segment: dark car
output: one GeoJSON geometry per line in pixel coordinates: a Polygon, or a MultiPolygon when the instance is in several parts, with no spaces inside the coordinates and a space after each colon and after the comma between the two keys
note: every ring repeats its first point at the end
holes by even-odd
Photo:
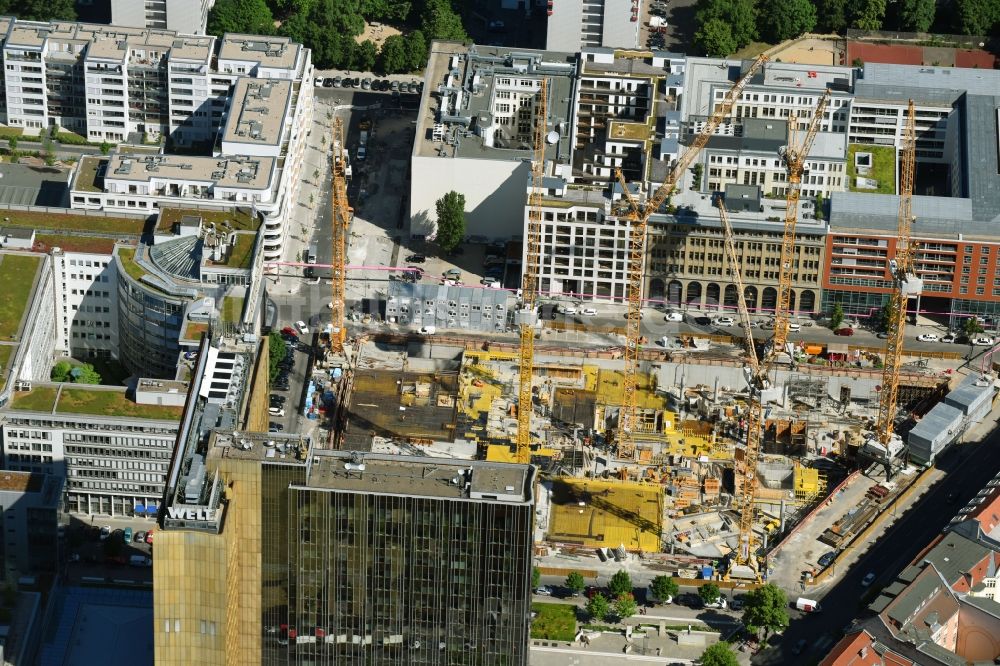
{"type": "Polygon", "coordinates": [[[325,78],[323,81],[323,86],[327,88],[329,88],[334,87],[335,83],[333,78],[325,78]]]}
{"type": "Polygon", "coordinates": [[[409,263],[416,263],[418,264],[426,262],[426,256],[419,254],[411,254],[405,257],[405,261],[409,263]]]}
{"type": "Polygon", "coordinates": [[[830,565],[834,560],[837,554],[833,551],[829,551],[820,556],[818,560],[818,565],[825,567],[830,565]]]}
{"type": "Polygon", "coordinates": [[[305,268],[304,273],[305,278],[312,279],[316,277],[315,270],[312,266],[305,268]]]}
{"type": "Polygon", "coordinates": [[[711,319],[708,317],[696,317],[693,322],[697,325],[704,326],[711,325],[711,319]]]}
{"type": "Polygon", "coordinates": [[[279,423],[273,422],[269,422],[269,432],[274,433],[283,431],[283,425],[279,423]]]}
{"type": "Polygon", "coordinates": [[[840,336],[854,336],[854,328],[844,327],[846,328],[841,328],[834,331],[834,334],[840,336]]]}
{"type": "Polygon", "coordinates": [[[806,646],[807,642],[804,638],[797,641],[792,649],[792,653],[795,655],[800,655],[804,650],[806,646]]]}

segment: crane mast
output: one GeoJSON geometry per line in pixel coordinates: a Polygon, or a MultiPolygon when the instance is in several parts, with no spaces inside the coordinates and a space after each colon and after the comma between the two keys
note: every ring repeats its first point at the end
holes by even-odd
{"type": "MultiPolygon", "coordinates": [[[[737,501],[740,517],[739,544],[736,555],[737,564],[746,565],[753,564],[754,539],[753,522],[757,482],[756,472],[761,450],[764,414],[763,409],[763,391],[769,387],[768,375],[775,358],[784,351],[787,340],[791,287],[794,270],[795,238],[801,182],[805,161],[820,127],[830,96],[828,89],[821,97],[814,111],[806,133],[801,142],[797,141],[797,118],[793,112],[789,118],[789,140],[784,155],[788,176],[787,204],[780,261],[779,292],[775,316],[774,338],[764,364],[757,364],[752,343],[750,348],[754,358],[748,369],[749,398],[746,422],[746,445],[743,451],[737,450],[735,462],[737,501]]],[[[720,207],[730,260],[734,261],[735,249],[730,249],[732,232],[724,205],[720,207]]],[[[740,299],[741,315],[745,322],[749,322],[749,314],[744,315],[745,299],[740,299]]],[[[746,333],[750,338],[750,328],[744,323],[746,333]]]]}
{"type": "Polygon", "coordinates": [[[686,171],[722,122],[732,111],[736,102],[751,79],[769,58],[762,53],[751,64],[712,112],[690,145],[678,159],[662,184],[645,203],[641,204],[631,193],[620,169],[616,169],[616,176],[629,207],[621,217],[630,221],[628,248],[626,293],[627,299],[626,343],[624,352],[623,397],[616,434],[618,458],[631,459],[635,456],[635,429],[637,413],[637,379],[641,329],[641,313],[643,289],[643,269],[648,220],[670,196],[686,171]]]}
{"type": "Polygon", "coordinates": [[[890,440],[893,434],[897,403],[907,304],[909,297],[920,290],[919,280],[913,280],[913,249],[911,237],[913,219],[912,204],[915,164],[915,103],[910,99],[908,109],[902,150],[895,262],[890,262],[893,284],[893,289],[888,302],[889,313],[882,383],[882,389],[879,393],[879,409],[875,432],[879,443],[884,447],[888,457],[890,440]]]}
{"type": "Polygon", "coordinates": [[[788,185],[786,197],[786,209],[780,259],[778,298],[775,313],[774,336],[769,357],[773,357],[785,351],[788,336],[791,289],[795,259],[795,237],[802,178],[805,162],[819,128],[830,97],[830,91],[826,89],[815,109],[806,134],[802,141],[798,142],[797,118],[793,111],[788,120],[788,142],[784,156],[788,177],[788,185]]]}
{"type": "Polygon", "coordinates": [[[547,106],[547,79],[541,79],[535,111],[533,158],[531,168],[532,186],[529,198],[528,224],[525,236],[526,250],[522,276],[522,295],[520,331],[519,368],[518,426],[515,447],[515,462],[525,464],[530,462],[531,428],[531,418],[533,411],[532,389],[535,325],[537,318],[535,312],[538,288],[538,276],[540,260],[540,246],[544,168],[545,160],[545,137],[547,106]]]}
{"type": "Polygon", "coordinates": [[[333,135],[332,223],[333,231],[332,245],[331,318],[330,349],[336,353],[343,353],[346,336],[345,319],[346,264],[346,240],[353,211],[349,204],[347,196],[346,173],[348,157],[344,140],[344,129],[342,120],[338,117],[334,120],[333,135]]]}

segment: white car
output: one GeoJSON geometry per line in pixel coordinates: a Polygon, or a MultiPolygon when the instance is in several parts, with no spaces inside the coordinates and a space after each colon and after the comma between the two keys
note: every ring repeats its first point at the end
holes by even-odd
{"type": "Polygon", "coordinates": [[[424,326],[419,329],[419,333],[422,335],[434,335],[436,332],[436,326],[424,326]]]}
{"type": "Polygon", "coordinates": [[[317,87],[323,87],[323,79],[319,77],[317,77],[314,82],[314,86],[317,87]]]}
{"type": "Polygon", "coordinates": [[[938,342],[940,339],[937,334],[921,334],[917,336],[917,340],[923,342],[938,342]]]}
{"type": "Polygon", "coordinates": [[[733,326],[736,322],[734,318],[726,316],[722,317],[716,318],[715,324],[718,326],[733,326]]]}
{"type": "Polygon", "coordinates": [[[303,320],[298,320],[295,325],[300,334],[304,336],[309,334],[309,330],[307,326],[303,320]]]}
{"type": "Polygon", "coordinates": [[[595,308],[586,307],[588,308],[583,308],[580,312],[581,315],[586,316],[596,316],[597,312],[595,308]]]}
{"type": "Polygon", "coordinates": [[[561,305],[557,307],[557,312],[561,314],[568,315],[573,315],[577,314],[577,307],[572,305],[561,305]]]}
{"type": "Polygon", "coordinates": [[[106,540],[111,535],[112,531],[110,526],[106,525],[100,527],[100,540],[106,540]]]}
{"type": "Polygon", "coordinates": [[[270,407],[268,411],[271,416],[283,417],[285,416],[285,412],[284,408],[278,407],[270,407]]]}
{"type": "Polygon", "coordinates": [[[976,346],[993,346],[994,342],[993,338],[987,337],[980,337],[973,340],[972,344],[976,346]]]}
{"type": "Polygon", "coordinates": [[[682,313],[678,312],[669,312],[664,317],[665,321],[672,322],[683,322],[684,318],[682,313]]]}
{"type": "Polygon", "coordinates": [[[534,594],[542,596],[552,596],[552,591],[551,587],[547,586],[543,586],[535,589],[534,594]]]}
{"type": "Polygon", "coordinates": [[[705,608],[710,608],[727,609],[728,604],[724,597],[720,596],[716,601],[711,603],[705,604],[705,608]]]}
{"type": "Polygon", "coordinates": [[[802,327],[801,324],[800,324],[792,322],[788,324],[788,330],[791,332],[796,332],[800,331],[802,327]]]}

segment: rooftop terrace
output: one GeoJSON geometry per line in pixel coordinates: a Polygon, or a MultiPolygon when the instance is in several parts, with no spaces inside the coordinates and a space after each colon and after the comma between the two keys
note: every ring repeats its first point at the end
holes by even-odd
{"type": "Polygon", "coordinates": [[[243,77],[238,80],[231,101],[230,111],[225,124],[222,138],[222,142],[258,145],[281,146],[283,122],[291,102],[292,85],[291,81],[274,79],[255,79],[243,77]]]}
{"type": "Polygon", "coordinates": [[[139,404],[128,398],[124,387],[105,387],[64,384],[43,384],[35,383],[30,391],[15,393],[10,405],[11,409],[49,414],[65,414],[175,421],[180,419],[182,407],[139,404]]]}
{"type": "Polygon", "coordinates": [[[131,183],[162,183],[172,181],[211,183],[216,186],[256,190],[270,189],[276,164],[273,157],[211,157],[172,155],[136,155],[125,153],[115,153],[110,158],[104,178],[106,189],[108,181],[119,181],[131,183]]]}

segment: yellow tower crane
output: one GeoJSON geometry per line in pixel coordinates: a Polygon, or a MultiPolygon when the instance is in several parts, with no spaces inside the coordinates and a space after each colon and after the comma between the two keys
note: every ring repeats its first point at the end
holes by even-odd
{"type": "Polygon", "coordinates": [[[888,463],[894,431],[894,422],[896,414],[899,383],[899,373],[902,357],[907,305],[910,297],[919,294],[922,288],[922,282],[913,271],[913,247],[911,241],[911,234],[914,217],[912,211],[912,197],[915,167],[915,103],[910,99],[902,147],[896,246],[894,259],[889,265],[893,283],[893,289],[887,305],[889,315],[881,391],[879,393],[879,409],[874,436],[883,452],[887,470],[891,469],[888,463]]]}
{"type": "Polygon", "coordinates": [[[332,225],[333,229],[332,248],[332,275],[330,348],[335,353],[343,353],[346,336],[345,318],[346,256],[347,236],[353,213],[348,201],[347,194],[346,174],[348,159],[344,137],[343,121],[339,117],[334,120],[333,134],[332,225]]]}
{"type": "Polygon", "coordinates": [[[788,175],[787,203],[779,270],[779,292],[775,316],[774,337],[764,362],[748,374],[750,396],[746,421],[747,434],[745,449],[736,451],[735,466],[737,501],[740,517],[739,545],[736,556],[736,564],[753,566],[754,536],[752,528],[754,515],[753,507],[757,488],[757,466],[761,451],[763,420],[762,392],[769,386],[769,371],[778,355],[785,350],[788,332],[791,285],[795,267],[795,231],[797,223],[801,181],[806,159],[820,127],[829,99],[829,91],[825,91],[815,108],[805,135],[799,140],[798,122],[794,112],[788,119],[788,142],[783,155],[788,175]]]}
{"type": "Polygon", "coordinates": [[[531,418],[533,411],[532,387],[537,294],[540,257],[543,185],[545,162],[545,149],[548,81],[543,78],[540,82],[535,110],[533,157],[531,168],[532,186],[529,196],[528,224],[525,236],[526,251],[522,274],[522,299],[520,317],[520,344],[518,424],[515,446],[515,462],[525,464],[530,463],[531,437],[531,418]]]}
{"type": "Polygon", "coordinates": [[[641,204],[631,193],[620,169],[616,169],[616,178],[629,205],[622,217],[630,222],[630,229],[627,264],[627,301],[628,305],[624,359],[623,396],[616,435],[617,456],[624,459],[634,459],[636,450],[634,435],[637,416],[637,379],[641,329],[641,314],[643,287],[643,269],[648,220],[670,196],[685,172],[710,139],[719,125],[732,111],[736,102],[751,78],[769,58],[761,53],[715,107],[692,142],[676,162],[663,183],[645,203],[641,204]]]}

